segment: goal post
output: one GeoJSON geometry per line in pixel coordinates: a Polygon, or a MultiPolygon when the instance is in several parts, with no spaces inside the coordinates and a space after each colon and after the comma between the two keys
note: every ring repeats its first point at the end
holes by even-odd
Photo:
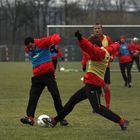
{"type": "MultiPolygon", "coordinates": [[[[47,25],[47,34],[48,36],[54,33],[59,33],[62,38],[62,40],[60,43],[60,47],[65,56],[65,61],[81,61],[81,51],[79,47],[77,47],[77,41],[75,37],[74,36],[75,31],[79,30],[83,35],[83,36],[87,37],[91,34],[93,33],[93,25],[47,25]]],[[[130,42],[134,36],[139,38],[140,29],[140,25],[102,25],[103,27],[103,33],[109,35],[113,41],[119,38],[121,36],[119,35],[124,35],[127,37],[127,41],[130,42]]]]}
{"type": "MultiPolygon", "coordinates": [[[[47,25],[47,35],[50,35],[50,28],[78,28],[76,27],[81,28],[91,28],[94,26],[92,25],[47,25]]],[[[105,28],[140,28],[140,25],[102,25],[104,29],[105,28]]]]}

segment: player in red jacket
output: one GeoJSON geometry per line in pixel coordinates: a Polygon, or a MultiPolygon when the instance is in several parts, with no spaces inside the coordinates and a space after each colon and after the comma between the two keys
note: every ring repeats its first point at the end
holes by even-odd
{"type": "MultiPolygon", "coordinates": [[[[41,94],[45,87],[47,87],[49,92],[50,92],[54,102],[54,104],[57,114],[59,114],[63,108],[61,100],[60,95],[56,81],[54,77],[54,67],[52,62],[50,53],[51,45],[53,44],[57,44],[59,43],[61,39],[59,35],[58,34],[54,34],[52,35],[47,37],[36,39],[29,37],[26,38],[24,44],[25,42],[25,50],[29,55],[30,62],[32,63],[33,76],[31,79],[32,84],[30,89],[29,98],[29,99],[26,112],[27,113],[27,117],[24,117],[19,120],[24,124],[34,125],[35,109],[36,111],[37,104],[41,94]]],[[[60,121],[61,125],[66,125],[69,123],[65,120],[60,121]]]]}
{"type": "Polygon", "coordinates": [[[134,37],[131,44],[130,44],[132,49],[131,50],[132,61],[131,62],[131,69],[132,67],[132,66],[135,60],[137,67],[139,73],[140,71],[140,44],[137,37],[134,37]]]}
{"type": "Polygon", "coordinates": [[[85,38],[77,31],[75,34],[75,35],[78,39],[80,44],[80,48],[90,56],[90,61],[87,70],[86,74],[84,76],[84,80],[85,86],[80,89],[75,93],[74,94],[65,105],[64,108],[60,114],[53,118],[50,117],[46,119],[44,119],[45,122],[50,124],[53,127],[67,115],[72,111],[76,104],[86,99],[88,99],[94,111],[107,119],[119,124],[122,130],[126,130],[128,125],[128,121],[123,119],[119,116],[113,112],[102,105],[101,106],[100,100],[100,96],[101,88],[105,86],[104,77],[105,71],[109,61],[110,61],[110,55],[111,55],[117,51],[118,51],[120,45],[119,43],[115,43],[113,44],[109,47],[102,47],[101,48],[102,44],[99,38],[100,37],[94,36],[92,39],[94,43],[95,44],[93,44],[85,38]],[[98,43],[98,47],[97,45],[98,43]]]}
{"type": "Polygon", "coordinates": [[[126,36],[122,35],[120,38],[121,44],[120,48],[118,52],[118,59],[119,63],[122,76],[125,84],[123,85],[130,88],[131,88],[132,84],[131,69],[131,63],[132,59],[131,55],[132,47],[130,44],[126,43],[126,36]]]}
{"type": "MultiPolygon", "coordinates": [[[[103,46],[109,47],[112,42],[110,37],[104,34],[103,33],[103,29],[101,24],[100,23],[96,23],[93,28],[93,35],[92,33],[90,37],[89,38],[89,39],[93,36],[99,36],[99,37],[101,41],[103,46]]],[[[110,106],[111,98],[110,83],[110,62],[109,62],[107,67],[106,69],[105,78],[104,76],[105,84],[105,85],[103,89],[104,89],[105,97],[106,106],[109,110],[110,106]]],[[[83,69],[86,68],[86,62],[87,62],[89,58],[86,53],[83,53],[82,61],[83,69]]],[[[110,60],[111,62],[113,58],[113,54],[110,58],[110,60]]]]}

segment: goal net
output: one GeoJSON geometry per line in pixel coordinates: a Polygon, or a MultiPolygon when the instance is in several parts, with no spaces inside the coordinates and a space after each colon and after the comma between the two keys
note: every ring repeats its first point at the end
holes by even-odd
{"type": "MultiPolygon", "coordinates": [[[[93,25],[47,25],[47,35],[50,35],[54,33],[59,33],[62,38],[62,40],[60,43],[60,47],[63,53],[64,53],[65,61],[81,61],[82,55],[80,48],[76,45],[78,45],[77,40],[74,36],[75,31],[79,30],[83,35],[84,36],[86,37],[91,36],[89,35],[93,33],[93,25]]],[[[106,34],[111,37],[112,41],[113,41],[117,39],[122,35],[125,35],[127,38],[127,42],[131,42],[132,38],[136,37],[139,38],[140,29],[140,25],[103,25],[103,33],[106,34]]]]}

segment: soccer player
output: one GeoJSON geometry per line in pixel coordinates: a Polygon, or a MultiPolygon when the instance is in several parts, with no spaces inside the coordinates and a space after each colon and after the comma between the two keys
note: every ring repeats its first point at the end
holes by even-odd
{"type": "Polygon", "coordinates": [[[140,44],[137,37],[135,37],[132,39],[132,43],[130,44],[132,48],[131,53],[132,58],[131,65],[131,69],[132,67],[134,62],[134,60],[137,66],[138,72],[140,72],[140,44]]]}
{"type": "Polygon", "coordinates": [[[67,103],[65,104],[64,108],[60,114],[53,118],[44,119],[44,122],[48,123],[53,127],[67,115],[72,111],[76,104],[77,104],[81,101],[88,99],[94,111],[104,117],[114,122],[119,124],[122,130],[126,130],[128,125],[128,121],[126,120],[125,120],[118,115],[113,112],[102,105],[101,106],[100,99],[100,94],[101,88],[105,85],[104,78],[105,71],[107,66],[110,59],[110,55],[118,51],[120,45],[119,43],[115,43],[113,44],[109,47],[102,47],[102,44],[99,38],[100,37],[95,36],[92,38],[93,44],[87,39],[83,37],[82,36],[79,32],[78,30],[75,34],[75,35],[78,39],[80,44],[80,48],[90,56],[90,62],[85,75],[84,76],[84,80],[85,86],[80,89],[75,93],[71,97],[67,103]],[[98,43],[98,47],[97,45],[98,43]]]}
{"type": "Polygon", "coordinates": [[[127,85],[130,89],[132,87],[132,83],[131,70],[131,60],[132,62],[131,54],[132,46],[127,43],[126,42],[126,36],[122,35],[120,37],[121,44],[120,48],[118,52],[118,59],[120,67],[121,72],[124,82],[124,86],[127,87],[127,85]]]}
{"type": "MultiPolygon", "coordinates": [[[[25,52],[29,54],[29,58],[32,64],[33,75],[32,80],[31,78],[32,84],[30,90],[28,104],[26,112],[27,113],[27,117],[24,117],[19,120],[24,124],[34,125],[34,122],[35,112],[39,98],[46,85],[47,87],[49,92],[50,92],[53,99],[56,112],[57,112],[58,115],[63,108],[61,100],[60,95],[57,84],[54,77],[54,67],[51,59],[50,50],[51,48],[49,47],[53,44],[57,44],[61,39],[59,35],[57,34],[53,34],[53,35],[46,37],[40,38],[38,39],[30,37],[25,38],[24,45],[25,43],[25,52]]],[[[60,122],[61,125],[66,125],[69,123],[64,119],[63,118],[60,122]]]]}
{"type": "MultiPolygon", "coordinates": [[[[105,86],[103,88],[105,95],[105,100],[106,106],[109,110],[110,108],[111,97],[110,84],[110,61],[111,61],[112,61],[114,56],[112,55],[110,58],[110,60],[108,63],[108,65],[106,69],[104,80],[105,80],[105,86]]],[[[88,38],[91,38],[93,36],[99,36],[99,37],[101,41],[103,46],[108,47],[109,47],[110,44],[112,44],[111,38],[108,36],[104,34],[103,33],[103,29],[101,24],[100,23],[96,23],[93,27],[93,34],[90,34],[92,35],[88,38]]],[[[89,60],[87,59],[89,59],[86,53],[83,53],[83,55],[86,55],[82,57],[82,63],[84,69],[86,65],[85,63],[89,60]]]]}

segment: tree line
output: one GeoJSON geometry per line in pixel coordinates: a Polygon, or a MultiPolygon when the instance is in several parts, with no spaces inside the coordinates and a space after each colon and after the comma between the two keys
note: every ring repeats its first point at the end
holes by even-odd
{"type": "Polygon", "coordinates": [[[103,24],[139,24],[140,20],[139,13],[139,2],[136,0],[130,0],[131,4],[135,10],[133,12],[129,11],[126,7],[124,7],[125,3],[129,1],[129,0],[115,0],[113,2],[114,4],[112,5],[111,1],[105,0],[77,0],[73,1],[69,0],[60,0],[57,4],[55,0],[0,0],[0,45],[5,44],[8,46],[10,59],[12,61],[17,61],[21,59],[21,53],[23,50],[23,41],[26,36],[30,36],[39,37],[45,36],[47,32],[46,25],[52,24],[55,25],[59,24],[70,25],[68,24],[77,25],[75,24],[90,25],[96,22],[100,22],[103,24]]]}

